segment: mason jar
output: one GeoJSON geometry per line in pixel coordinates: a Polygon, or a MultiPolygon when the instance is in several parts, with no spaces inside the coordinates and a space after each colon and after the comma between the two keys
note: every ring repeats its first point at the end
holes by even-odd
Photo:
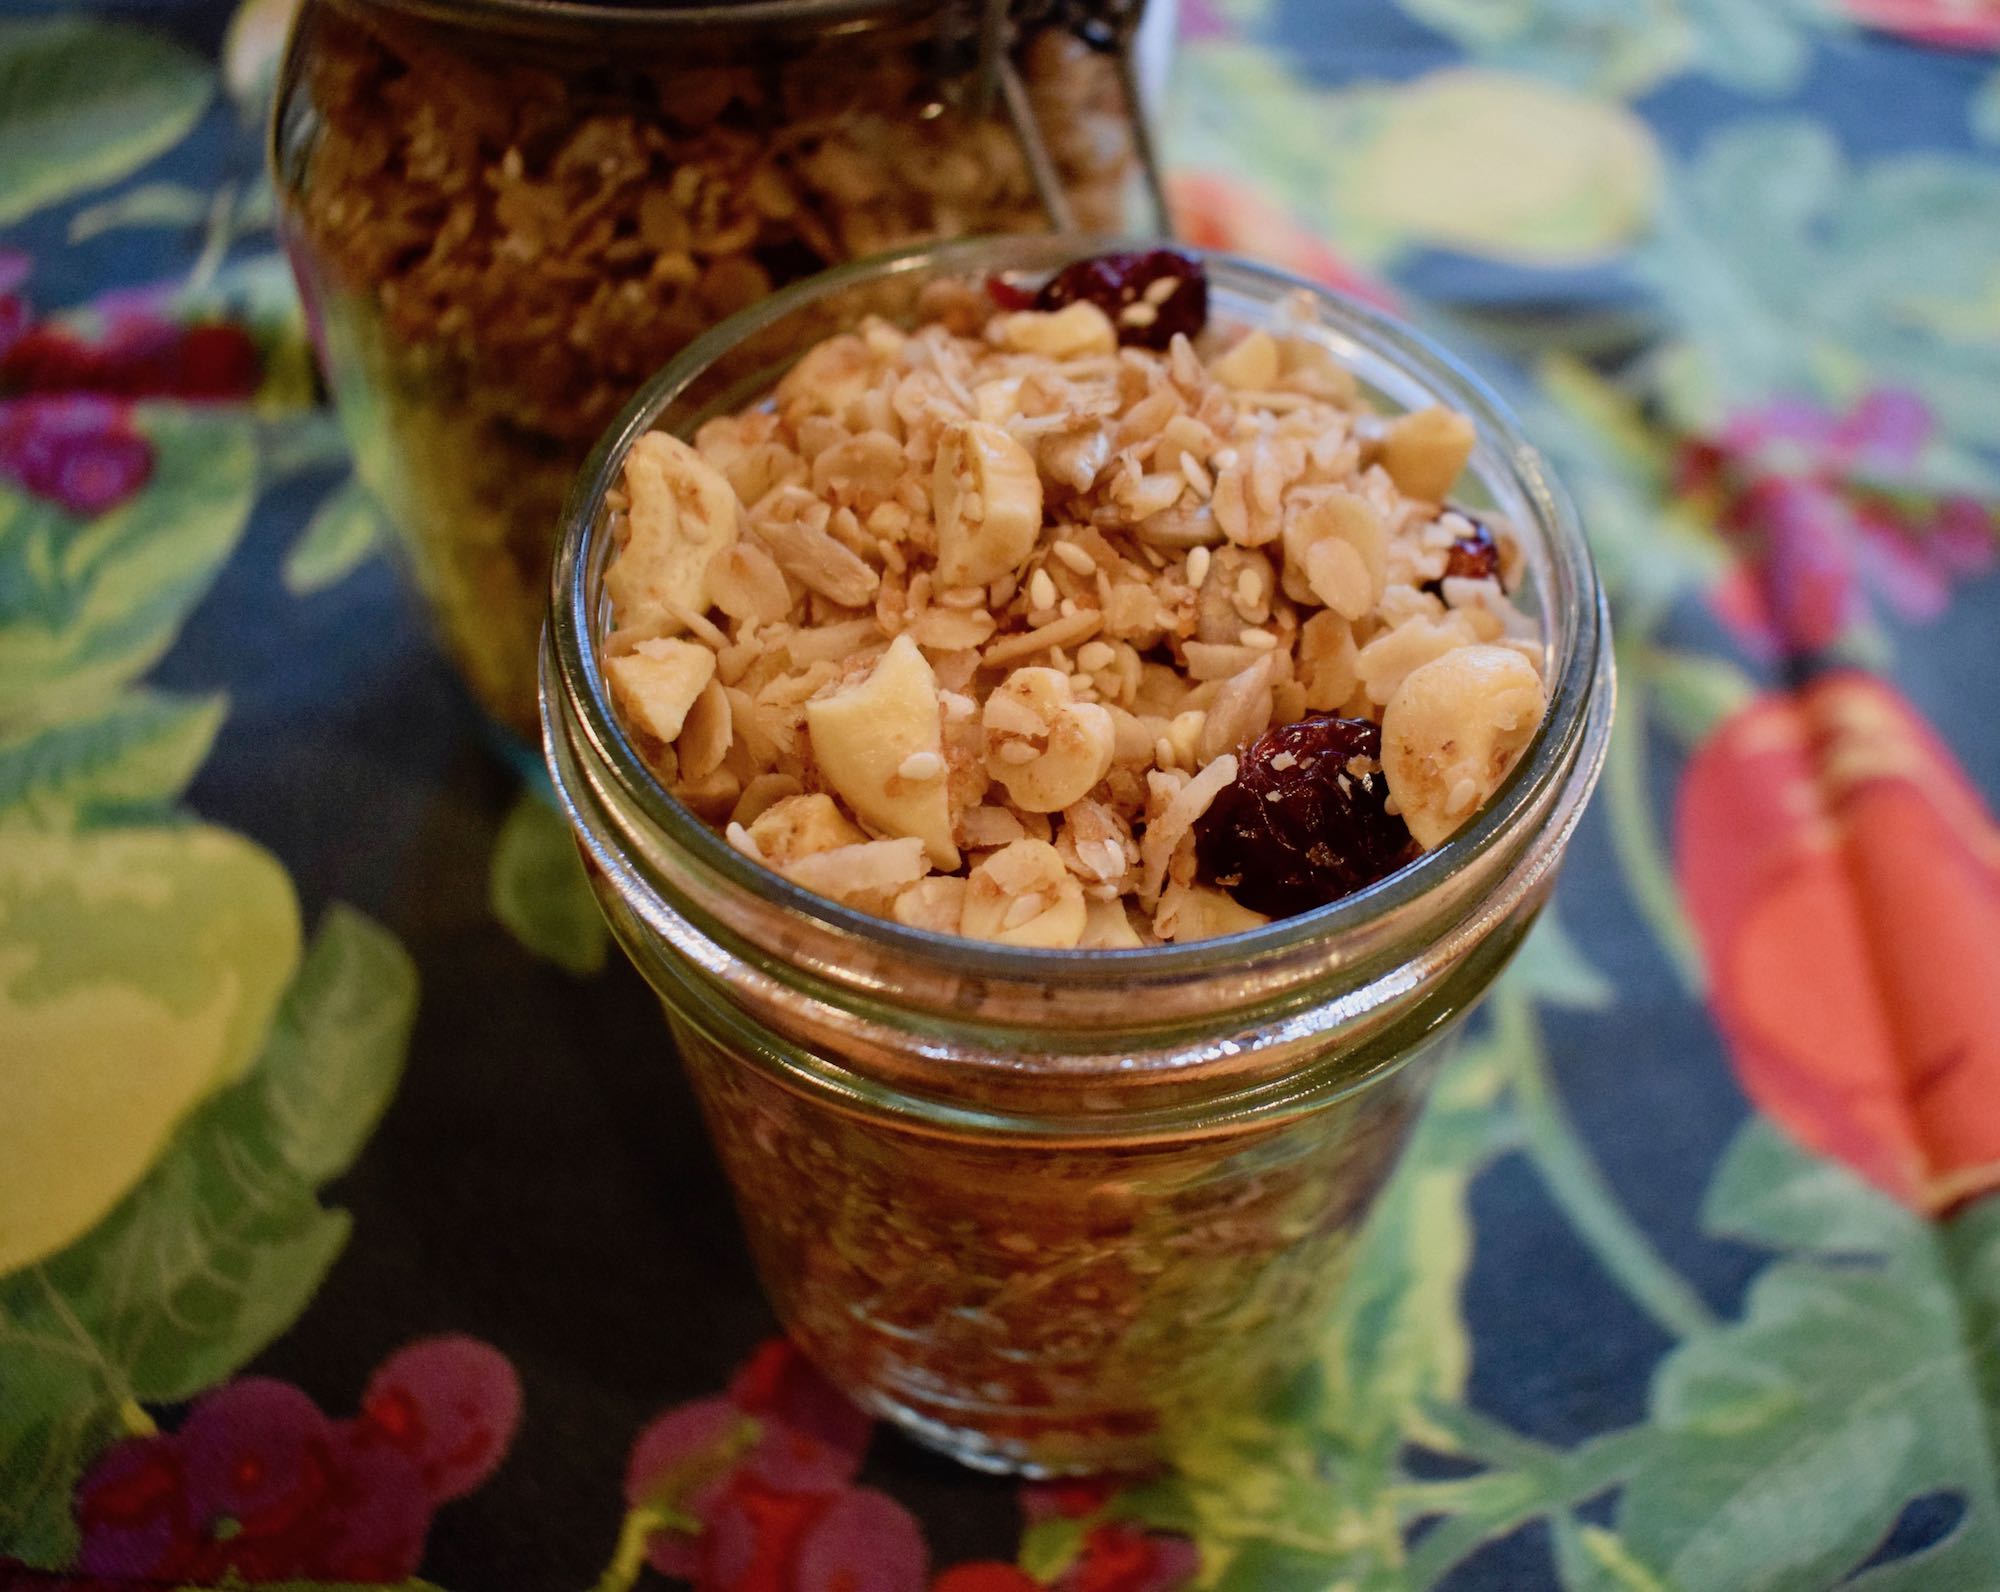
{"type": "Polygon", "coordinates": [[[443,644],[482,707],[530,743],[537,735],[535,664],[552,545],[569,485],[588,448],[643,380],[702,330],[827,265],[920,239],[1127,225],[1140,130],[1130,48],[1140,9],[1132,0],[1072,0],[1067,6],[979,0],[728,0],[712,4],[636,4],[629,0],[304,0],[281,77],[272,148],[284,239],[361,476],[394,520],[443,644]]]}
{"type": "Polygon", "coordinates": [[[754,400],[807,346],[874,313],[909,320],[922,287],[940,277],[1040,276],[1083,253],[1076,241],[1016,239],[927,248],[836,271],[779,295],[701,338],[646,387],[596,449],[568,506],[543,654],[544,750],[616,938],[664,1002],[668,1030],[701,1102],[765,1285],[785,1327],[834,1381],[867,1408],[974,1466],[1046,1475],[1146,1466],[1310,1357],[1368,1209],[1455,1034],[1531,925],[1599,772],[1613,708],[1611,651],[1603,598],[1575,514],[1512,418],[1478,380],[1414,331],[1354,301],[1242,260],[1210,256],[1211,318],[1322,341],[1388,413],[1442,403],[1474,419],[1480,440],[1456,501],[1510,523],[1526,558],[1520,599],[1543,624],[1550,703],[1542,728],[1505,784],[1475,819],[1409,867],[1334,905],[1213,941],[1135,950],[1028,950],[927,933],[841,907],[754,865],[664,792],[621,727],[600,671],[609,492],[636,437],[658,428],[689,438],[704,419],[754,400]]]}

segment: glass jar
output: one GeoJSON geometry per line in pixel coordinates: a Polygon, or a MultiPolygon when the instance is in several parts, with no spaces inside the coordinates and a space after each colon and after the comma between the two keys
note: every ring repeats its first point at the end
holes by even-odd
{"type": "Polygon", "coordinates": [[[535,661],[550,554],[568,486],[589,447],[641,381],[701,331],[780,286],[836,263],[923,238],[1125,225],[1139,123],[1127,48],[1139,8],[1122,0],[1086,0],[1031,26],[980,0],[754,0],[683,6],[592,0],[305,0],[282,74],[272,145],[284,237],[362,478],[394,519],[444,645],[483,708],[530,743],[536,738],[535,661]],[[987,47],[981,26],[1006,22],[1011,48],[987,47]]]}
{"type": "Polygon", "coordinates": [[[1331,907],[1218,940],[1141,950],[1029,951],[925,933],[849,910],[754,866],[663,792],[619,727],[597,661],[606,624],[607,497],[633,439],[654,428],[689,437],[701,420],[755,399],[807,345],[874,312],[908,321],[921,287],[942,276],[1045,273],[1077,256],[1075,241],[1015,239],[931,248],[829,273],[710,332],[649,385],[597,449],[569,506],[543,660],[544,748],[616,937],[659,994],[732,1183],[758,1267],[787,1330],[859,1403],[973,1465],[1045,1475],[1144,1465],[1314,1352],[1315,1329],[1342,1282],[1354,1236],[1450,1039],[1531,925],[1600,768],[1614,699],[1608,621],[1582,531],[1541,461],[1488,390],[1418,335],[1358,303],[1240,260],[1210,258],[1212,318],[1321,339],[1387,410],[1444,403],[1474,418],[1480,440],[1458,500],[1510,520],[1527,557],[1522,599],[1545,623],[1550,709],[1537,738],[1486,810],[1411,867],[1331,907]]]}

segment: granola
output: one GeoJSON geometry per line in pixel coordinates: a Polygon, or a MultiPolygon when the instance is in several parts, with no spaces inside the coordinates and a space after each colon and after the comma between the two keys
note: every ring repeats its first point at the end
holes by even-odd
{"type": "Polygon", "coordinates": [[[691,443],[657,432],[638,440],[611,503],[616,551],[604,577],[615,617],[604,666],[628,732],[665,786],[746,856],[819,893],[903,923],[1012,945],[1061,948],[1139,946],[1229,934],[1359,889],[1447,839],[1495,793],[1546,713],[1540,625],[1512,599],[1525,561],[1509,528],[1452,505],[1476,438],[1468,418],[1440,407],[1382,417],[1306,324],[1286,332],[1201,325],[1147,346],[1179,295],[1205,291],[1192,261],[1109,256],[1144,295],[1026,298],[1011,284],[938,283],[913,330],[877,318],[809,349],[762,403],[703,425],[691,443]]]}
{"type": "MultiPolygon", "coordinates": [[[[368,482],[397,518],[447,647],[484,706],[525,735],[534,735],[536,648],[552,544],[566,490],[589,447],[641,381],[718,320],[828,265],[927,238],[1046,230],[1049,223],[1018,141],[1004,119],[960,104],[926,33],[659,35],[549,43],[419,19],[416,6],[315,0],[299,19],[296,76],[278,121],[293,254],[368,482]]],[[[1116,231],[1133,167],[1131,131],[1113,63],[1059,25],[1029,29],[1014,52],[1034,118],[1079,226],[1116,231]]]]}

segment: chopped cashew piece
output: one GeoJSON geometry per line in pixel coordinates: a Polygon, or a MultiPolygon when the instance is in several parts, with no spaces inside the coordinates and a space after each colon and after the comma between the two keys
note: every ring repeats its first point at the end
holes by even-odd
{"type": "Polygon", "coordinates": [[[908,887],[897,896],[890,913],[896,921],[907,926],[938,933],[955,934],[959,931],[968,881],[953,875],[932,875],[908,887]]]}
{"type": "Polygon", "coordinates": [[[669,745],[680,736],[689,712],[716,672],[716,655],[704,646],[681,640],[665,638],[640,641],[631,652],[608,659],[604,668],[620,706],[647,732],[669,745]]]}
{"type": "Polygon", "coordinates": [[[988,699],[983,716],[988,773],[1005,787],[1016,805],[1030,812],[1056,812],[1083,798],[1111,769],[1116,741],[1115,725],[1107,709],[1099,705],[1074,701],[1069,676],[1053,668],[1016,668],[988,699]]]}
{"type": "Polygon", "coordinates": [[[958,865],[946,784],[939,691],[934,673],[915,641],[906,635],[895,640],[865,679],[835,694],[807,701],[805,712],[814,760],[826,781],[861,821],[891,835],[918,837],[937,868],[952,869],[958,865]]]}
{"type": "Polygon", "coordinates": [[[1108,900],[1091,900],[1087,902],[1085,926],[1078,943],[1078,949],[1127,949],[1144,947],[1146,941],[1141,938],[1122,899],[1108,900]]]}
{"type": "Polygon", "coordinates": [[[778,868],[793,883],[851,906],[879,914],[888,911],[897,896],[925,875],[926,862],[922,843],[911,836],[895,839],[868,841],[803,856],[778,868]]]}
{"type": "Polygon", "coordinates": [[[843,814],[830,796],[820,792],[783,798],[765,808],[746,828],[766,863],[781,868],[807,855],[862,843],[867,836],[843,814]]]}
{"type": "Polygon", "coordinates": [[[1033,551],[1042,529],[1043,489],[1035,460],[1023,446],[1000,427],[982,420],[953,424],[940,436],[932,484],[932,504],[938,539],[937,581],[945,587],[982,586],[1018,571],[1033,551]]]}
{"type": "Polygon", "coordinates": [[[1277,384],[1281,366],[1280,350],[1274,338],[1263,330],[1252,330],[1223,355],[1211,362],[1208,372],[1228,388],[1247,391],[1267,391],[1277,384]]]}
{"type": "Polygon", "coordinates": [[[1005,316],[998,324],[1003,345],[1015,351],[1041,355],[1058,360],[1087,356],[1110,355],[1117,351],[1117,332],[1106,313],[1095,305],[1079,299],[1054,312],[1022,311],[1005,316]]]}
{"type": "Polygon", "coordinates": [[[1385,709],[1382,722],[1382,761],[1390,791],[1412,835],[1426,848],[1441,844],[1497,790],[1538,728],[1547,707],[1543,685],[1533,665],[1517,651],[1498,645],[1460,646],[1406,674],[1385,709]]]}
{"type": "Polygon", "coordinates": [[[1157,932],[1177,944],[1223,936],[1262,926],[1271,921],[1268,917],[1240,904],[1222,890],[1197,884],[1188,886],[1170,886],[1164,894],[1154,925],[1157,932]]]}
{"type": "Polygon", "coordinates": [[[1047,842],[1025,839],[1007,845],[981,862],[969,875],[959,933],[1020,947],[1073,948],[1082,936],[1088,916],[1081,884],[1068,870],[1059,853],[1047,842]]]}
{"type": "Polygon", "coordinates": [[[1381,445],[1381,463],[1399,490],[1408,496],[1433,503],[1443,503],[1468,462],[1476,440],[1473,424],[1460,413],[1437,406],[1402,415],[1389,424],[1381,445]]]}
{"type": "Polygon", "coordinates": [[[713,558],[736,541],[740,526],[740,503],[728,480],[687,443],[665,433],[649,432],[635,442],[626,460],[624,479],[630,502],[625,543],[604,573],[604,586],[626,628],[646,625],[668,632],[689,628],[689,616],[701,616],[711,607],[710,566],[713,558]]]}

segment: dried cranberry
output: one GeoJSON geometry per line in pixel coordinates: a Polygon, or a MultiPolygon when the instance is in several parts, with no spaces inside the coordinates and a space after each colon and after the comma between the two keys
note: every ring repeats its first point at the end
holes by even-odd
{"type": "Polygon", "coordinates": [[[1443,596],[1442,581],[1451,578],[1482,579],[1498,577],[1500,567],[1500,549],[1490,530],[1480,521],[1461,514],[1471,528],[1470,533],[1455,540],[1447,552],[1445,567],[1441,577],[1424,583],[1423,589],[1439,597],[1443,596]]]}
{"type": "Polygon", "coordinates": [[[1241,904],[1271,916],[1289,916],[1322,906],[1374,883],[1412,859],[1416,850],[1403,820],[1385,811],[1389,788],[1380,768],[1380,728],[1370,721],[1319,715],[1272,729],[1240,753],[1238,778],[1218,795],[1197,827],[1197,858],[1203,878],[1229,891],[1241,904]]]}
{"type": "Polygon", "coordinates": [[[1177,332],[1194,338],[1207,324],[1208,286],[1202,262],[1174,250],[1113,253],[1075,262],[1052,277],[1035,298],[1035,308],[1052,311],[1081,300],[1096,304],[1115,324],[1121,343],[1164,350],[1177,332]],[[1141,303],[1151,310],[1150,317],[1138,311],[1128,320],[1125,313],[1141,303]],[[1173,284],[1170,289],[1155,286],[1163,281],[1173,284]]]}
{"type": "Polygon", "coordinates": [[[988,295],[1000,310],[1012,312],[1025,310],[1035,307],[1035,294],[997,274],[987,277],[986,287],[988,295]]]}

